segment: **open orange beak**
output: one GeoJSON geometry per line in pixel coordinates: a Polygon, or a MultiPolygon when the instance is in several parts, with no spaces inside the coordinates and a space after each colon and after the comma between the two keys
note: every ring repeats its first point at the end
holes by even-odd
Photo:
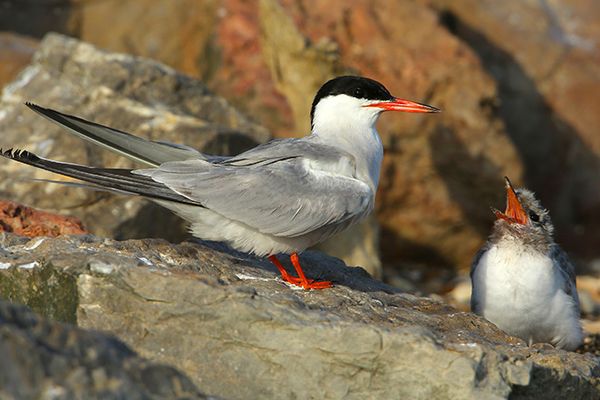
{"type": "Polygon", "coordinates": [[[393,100],[387,101],[371,104],[365,105],[365,107],[373,107],[380,108],[386,111],[399,111],[417,113],[434,113],[442,111],[435,107],[428,105],[411,101],[398,98],[394,98],[393,100]]]}
{"type": "Polygon", "coordinates": [[[503,219],[511,223],[527,224],[529,220],[527,214],[523,208],[509,179],[505,177],[507,197],[507,202],[506,209],[504,213],[498,210],[494,210],[497,219],[503,219]]]}

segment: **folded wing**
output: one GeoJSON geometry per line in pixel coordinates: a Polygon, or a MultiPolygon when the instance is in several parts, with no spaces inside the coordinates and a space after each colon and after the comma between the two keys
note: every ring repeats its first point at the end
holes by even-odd
{"type": "Polygon", "coordinates": [[[372,210],[373,194],[370,188],[359,180],[346,176],[338,175],[311,169],[304,158],[280,158],[275,160],[262,160],[260,164],[242,167],[229,165],[210,164],[199,160],[166,163],[155,169],[138,170],[133,173],[147,176],[163,184],[179,194],[212,210],[230,219],[241,222],[262,232],[278,236],[293,237],[303,235],[323,227],[340,224],[362,217],[372,210]]]}

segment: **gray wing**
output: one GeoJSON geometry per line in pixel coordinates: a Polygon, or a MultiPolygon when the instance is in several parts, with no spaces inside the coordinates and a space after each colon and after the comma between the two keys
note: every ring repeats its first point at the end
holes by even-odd
{"type": "Polygon", "coordinates": [[[566,252],[558,245],[554,244],[550,251],[550,256],[553,261],[555,268],[557,269],[564,279],[564,283],[563,290],[568,294],[572,296],[578,308],[579,308],[579,300],[576,285],[576,273],[575,268],[566,252]]]}
{"type": "Polygon", "coordinates": [[[470,275],[472,286],[471,298],[470,301],[471,311],[478,314],[479,306],[478,300],[475,289],[474,285],[474,281],[473,277],[477,267],[482,257],[489,248],[489,242],[486,243],[476,254],[472,262],[470,271],[470,275]]]}
{"type": "Polygon", "coordinates": [[[28,107],[53,122],[66,129],[71,133],[81,138],[120,154],[130,159],[144,163],[150,166],[157,166],[165,162],[192,159],[207,159],[202,153],[190,147],[161,142],[150,141],[130,134],[77,117],[46,108],[30,103],[25,103],[28,107]]]}
{"type": "Polygon", "coordinates": [[[294,237],[309,233],[322,227],[345,223],[366,215],[372,208],[374,194],[368,185],[354,177],[354,159],[346,153],[298,139],[272,142],[235,157],[216,163],[194,160],[165,163],[156,169],[138,170],[134,173],[148,176],[180,194],[228,218],[248,225],[264,233],[286,237],[294,237]]]}
{"type": "Polygon", "coordinates": [[[258,165],[279,160],[285,160],[297,158],[301,158],[306,161],[317,162],[320,169],[329,169],[333,168],[331,172],[353,175],[355,171],[355,166],[354,157],[348,153],[331,146],[316,142],[315,137],[311,136],[302,138],[274,139],[266,143],[259,145],[240,154],[232,157],[223,158],[214,162],[225,165],[234,166],[249,166],[258,165]],[[339,171],[340,167],[345,170],[339,171]]]}

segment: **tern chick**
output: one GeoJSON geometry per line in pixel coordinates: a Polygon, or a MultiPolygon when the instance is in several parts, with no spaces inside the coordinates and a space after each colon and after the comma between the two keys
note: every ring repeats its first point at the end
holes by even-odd
{"type": "Polygon", "coordinates": [[[583,336],[580,320],[580,312],[574,267],[567,255],[553,240],[553,226],[548,212],[535,197],[534,193],[526,189],[514,189],[506,177],[507,204],[505,212],[494,210],[496,218],[489,240],[475,256],[471,269],[472,290],[471,303],[472,311],[484,317],[509,334],[519,337],[531,344],[545,342],[567,350],[573,350],[582,344],[583,336]]]}

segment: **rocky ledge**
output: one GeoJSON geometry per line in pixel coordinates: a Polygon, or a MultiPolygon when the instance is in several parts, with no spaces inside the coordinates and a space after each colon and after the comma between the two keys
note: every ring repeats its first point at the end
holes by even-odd
{"type": "MultiPolygon", "coordinates": [[[[0,238],[0,294],[11,301],[26,304],[46,317],[76,324],[81,328],[63,328],[77,333],[82,328],[107,331],[119,337],[142,356],[154,362],[168,364],[184,372],[202,392],[229,399],[268,398],[392,398],[432,399],[533,398],[556,399],[575,398],[600,398],[600,359],[590,354],[566,352],[547,346],[530,346],[503,333],[492,324],[472,314],[460,312],[441,302],[406,294],[372,279],[363,269],[346,267],[341,261],[313,251],[301,255],[307,275],[335,281],[335,288],[318,291],[297,290],[280,281],[274,267],[264,260],[233,252],[218,244],[202,242],[174,245],[159,239],[116,241],[86,235],[28,239],[5,232],[0,238]]],[[[11,341],[11,352],[29,351],[30,341],[11,341]]],[[[29,358],[13,358],[18,368],[38,363],[29,358]]],[[[86,341],[76,344],[80,357],[85,357],[86,341]]],[[[0,314],[0,330],[13,326],[0,314]]],[[[26,319],[34,318],[27,311],[14,309],[26,319]]],[[[122,370],[124,360],[108,357],[122,370]]]]}
{"type": "Polygon", "coordinates": [[[0,301],[0,355],[2,362],[0,369],[0,399],[79,399],[90,398],[123,399],[196,399],[204,398],[190,380],[174,368],[148,361],[138,356],[122,342],[111,336],[45,320],[37,316],[25,307],[0,301]]]}

